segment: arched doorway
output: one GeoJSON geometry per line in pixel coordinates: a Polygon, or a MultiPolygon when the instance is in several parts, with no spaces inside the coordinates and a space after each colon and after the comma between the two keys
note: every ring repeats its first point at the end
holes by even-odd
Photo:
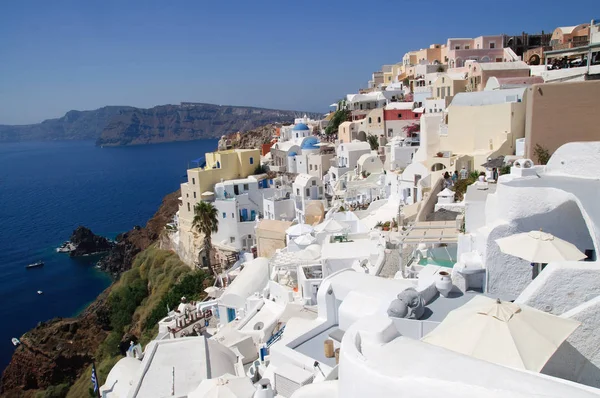
{"type": "Polygon", "coordinates": [[[357,139],[360,141],[366,141],[367,139],[366,133],[364,131],[360,131],[357,136],[357,139]]]}
{"type": "Polygon", "coordinates": [[[431,171],[437,171],[446,169],[446,166],[444,164],[440,163],[436,163],[431,167],[431,171]]]}
{"type": "Polygon", "coordinates": [[[540,57],[538,54],[534,54],[530,56],[528,62],[529,65],[540,65],[540,57]]]}

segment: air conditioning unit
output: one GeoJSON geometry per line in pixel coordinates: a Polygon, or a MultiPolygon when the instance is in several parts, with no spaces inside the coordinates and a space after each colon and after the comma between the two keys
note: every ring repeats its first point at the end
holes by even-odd
{"type": "Polygon", "coordinates": [[[309,372],[304,369],[294,365],[287,363],[277,368],[274,373],[274,386],[277,394],[287,398],[291,397],[294,392],[303,386],[312,383],[315,375],[309,372]]]}

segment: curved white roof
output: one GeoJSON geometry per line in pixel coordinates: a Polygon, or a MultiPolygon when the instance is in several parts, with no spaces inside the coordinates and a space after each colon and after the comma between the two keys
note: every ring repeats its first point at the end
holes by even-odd
{"type": "Polygon", "coordinates": [[[244,307],[247,298],[266,287],[269,279],[269,260],[263,257],[259,257],[249,262],[243,264],[243,268],[239,274],[229,286],[225,290],[219,300],[219,303],[231,308],[239,308],[244,307]]]}
{"type": "Polygon", "coordinates": [[[314,229],[313,228],[313,227],[307,224],[295,224],[290,227],[286,230],[286,234],[290,236],[297,237],[308,233],[312,233],[314,229]]]}
{"type": "Polygon", "coordinates": [[[294,185],[295,184],[303,186],[309,185],[308,184],[312,179],[316,179],[317,178],[309,174],[301,173],[300,175],[299,173],[294,181],[294,185]]]}
{"type": "Polygon", "coordinates": [[[515,97],[522,100],[526,87],[521,88],[475,92],[465,92],[456,94],[449,106],[475,106],[490,105],[510,102],[514,102],[515,97]]]}
{"type": "Polygon", "coordinates": [[[375,91],[377,92],[372,92],[364,94],[351,94],[347,95],[347,101],[350,102],[373,101],[384,100],[386,99],[383,93],[379,91],[375,91]]]}
{"type": "Polygon", "coordinates": [[[110,371],[104,385],[100,387],[100,392],[107,398],[126,398],[128,393],[139,370],[142,362],[140,360],[130,357],[126,357],[119,360],[110,371]]]}
{"type": "Polygon", "coordinates": [[[348,151],[355,150],[370,150],[370,146],[369,143],[362,141],[358,141],[356,140],[349,143],[345,143],[341,144],[338,148],[343,148],[348,151]]]}

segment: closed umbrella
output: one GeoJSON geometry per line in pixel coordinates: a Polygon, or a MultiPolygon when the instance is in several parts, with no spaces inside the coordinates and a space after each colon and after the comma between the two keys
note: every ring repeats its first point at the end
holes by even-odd
{"type": "Polygon", "coordinates": [[[503,253],[518,257],[538,265],[533,267],[533,277],[535,278],[540,270],[538,264],[549,263],[555,261],[577,261],[588,257],[579,250],[576,246],[553,235],[540,230],[517,234],[503,238],[497,239],[496,242],[503,253]]]}
{"type": "Polygon", "coordinates": [[[334,219],[329,219],[324,222],[320,224],[315,227],[315,232],[320,233],[322,232],[333,233],[341,232],[349,229],[348,224],[338,221],[334,219]]]}
{"type": "Polygon", "coordinates": [[[300,247],[305,247],[310,245],[314,243],[316,239],[309,234],[304,234],[294,239],[294,243],[300,247]]]}
{"type": "Polygon", "coordinates": [[[561,344],[581,324],[577,321],[552,315],[527,306],[493,299],[481,295],[475,297],[465,305],[449,313],[441,324],[422,339],[423,341],[480,359],[506,366],[539,372],[561,344]]]}
{"type": "Polygon", "coordinates": [[[252,398],[256,390],[248,377],[239,377],[228,374],[226,374],[220,377],[212,379],[204,379],[195,390],[188,394],[188,398],[252,398]]]}

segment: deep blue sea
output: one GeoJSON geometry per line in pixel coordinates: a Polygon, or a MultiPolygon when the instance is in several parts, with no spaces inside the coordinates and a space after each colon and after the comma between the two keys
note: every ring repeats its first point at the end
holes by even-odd
{"type": "Polygon", "coordinates": [[[58,316],[67,317],[76,315],[110,284],[110,277],[94,268],[96,259],[86,258],[71,259],[67,254],[57,254],[54,249],[67,239],[78,225],[85,225],[95,233],[112,238],[136,225],[144,225],[157,209],[165,195],[176,190],[182,181],[189,161],[216,149],[217,139],[200,141],[129,147],[105,148],[95,147],[92,141],[0,144],[0,319],[4,320],[0,329],[0,369],[4,369],[10,360],[13,350],[10,337],[18,337],[38,323],[58,316]],[[43,259],[45,267],[26,270],[25,265],[43,259]],[[44,294],[38,295],[37,290],[42,290],[44,294]]]}

